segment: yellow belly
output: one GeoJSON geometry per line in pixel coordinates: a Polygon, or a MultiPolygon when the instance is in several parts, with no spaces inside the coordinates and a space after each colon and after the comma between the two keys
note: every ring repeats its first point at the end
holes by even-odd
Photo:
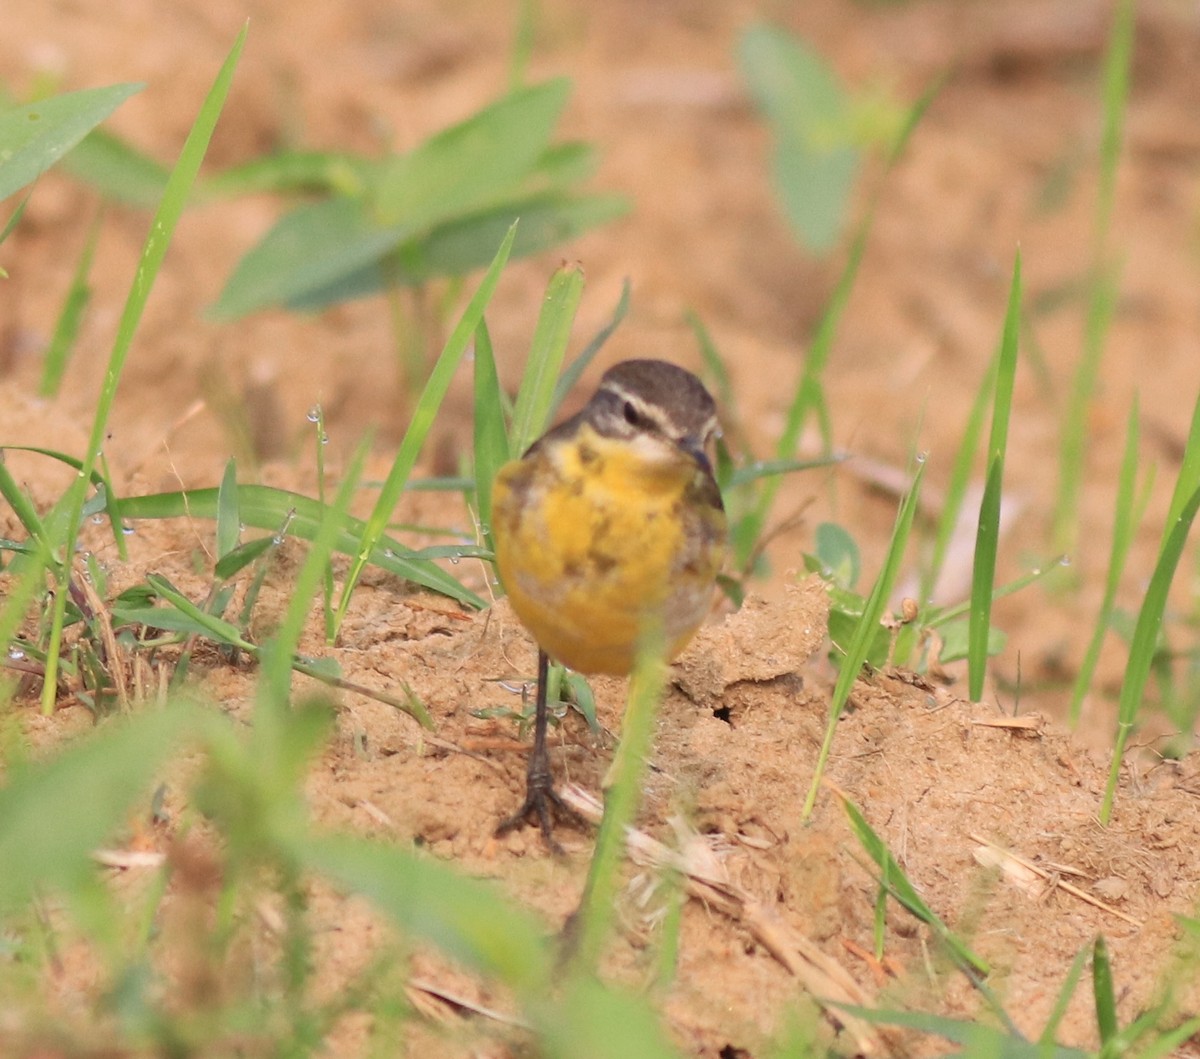
{"type": "Polygon", "coordinates": [[[545,651],[563,664],[586,673],[628,674],[647,630],[661,629],[670,659],[684,647],[710,609],[715,577],[724,558],[727,531],[722,510],[697,500],[694,478],[704,472],[682,454],[676,463],[647,465],[627,443],[605,439],[584,426],[578,439],[558,442],[501,468],[493,490],[493,533],[498,571],[515,611],[545,651]]]}

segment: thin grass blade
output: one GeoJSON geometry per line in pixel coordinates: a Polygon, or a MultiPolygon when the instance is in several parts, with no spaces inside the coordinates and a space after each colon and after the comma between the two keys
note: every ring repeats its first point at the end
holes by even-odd
{"type": "Polygon", "coordinates": [[[549,284],[516,400],[512,425],[510,452],[521,454],[545,431],[550,417],[555,385],[563,364],[575,315],[583,292],[583,273],[579,265],[569,265],[557,270],[549,284]]]}
{"type": "Polygon", "coordinates": [[[373,510],[364,527],[362,537],[343,588],[335,619],[335,629],[340,628],[361,573],[378,545],[411,473],[423,444],[459,363],[474,335],[509,255],[516,232],[514,223],[499,247],[491,266],[451,335],[437,361],[415,408],[409,425],[373,510]]]}
{"type": "Polygon", "coordinates": [[[1140,501],[1135,497],[1138,463],[1138,449],[1140,426],[1138,401],[1135,394],[1127,425],[1126,442],[1118,482],[1114,511],[1114,525],[1103,598],[1095,622],[1095,626],[1076,679],[1069,708],[1069,717],[1072,727],[1078,724],[1084,699],[1090,687],[1112,617],[1119,585],[1140,513],[1149,497],[1148,488],[1144,490],[1140,501]]]}
{"type": "Polygon", "coordinates": [[[847,702],[851,691],[868,656],[887,602],[898,574],[914,519],[925,465],[922,460],[918,466],[911,485],[900,506],[883,566],[868,597],[842,661],[832,697],[826,731],[815,768],[812,782],[802,810],[802,820],[811,815],[831,749],[839,717],[847,702]]]}
{"type": "Polygon", "coordinates": [[[44,357],[43,373],[39,386],[39,394],[43,397],[51,397],[58,392],[79,331],[85,309],[90,299],[88,280],[103,216],[101,212],[92,224],[44,357]]]}
{"type": "Polygon", "coordinates": [[[1005,457],[1019,344],[1021,285],[1021,258],[1019,250],[1015,258],[1009,299],[996,367],[991,432],[987,453],[988,470],[977,529],[972,585],[968,654],[968,692],[972,701],[978,701],[982,694],[986,671],[991,613],[999,539],[1001,496],[1005,457]]]}
{"type": "Polygon", "coordinates": [[[562,372],[556,383],[547,418],[547,423],[553,420],[567,394],[573,389],[588,366],[616,329],[627,314],[630,303],[631,283],[625,278],[617,304],[607,323],[602,327],[581,352],[562,372]]]}
{"type": "Polygon", "coordinates": [[[499,469],[510,457],[508,433],[505,421],[501,389],[486,320],[481,320],[476,332],[474,367],[474,422],[473,426],[475,506],[481,535],[486,547],[491,548],[492,485],[499,469]]]}
{"type": "Polygon", "coordinates": [[[861,845],[880,870],[882,883],[903,907],[932,929],[959,965],[985,976],[991,972],[987,962],[972,952],[964,942],[956,936],[922,899],[880,837],[870,826],[856,805],[839,791],[839,795],[852,827],[861,845]]]}
{"type": "Polygon", "coordinates": [[[333,503],[326,511],[303,564],[293,583],[288,606],[283,619],[271,641],[262,650],[262,676],[259,687],[260,703],[269,704],[281,713],[287,707],[290,695],[292,660],[298,646],[311,603],[318,590],[322,577],[344,525],[350,504],[360,479],[370,442],[369,434],[359,445],[350,459],[333,503]]]}
{"type": "MultiPolygon", "coordinates": [[[[68,556],[73,551],[92,470],[102,448],[121,375],[139,323],[175,228],[184,209],[226,98],[248,32],[245,25],[238,36],[193,124],[150,227],[139,266],[122,314],[107,367],[79,477],[70,492],[69,515],[62,543],[68,556]]],[[[53,708],[66,593],[60,590],[56,595],[50,626],[46,677],[42,704],[43,712],[50,713],[53,708]]]]}
{"type": "Polygon", "coordinates": [[[1116,1007],[1116,999],[1111,964],[1108,955],[1107,946],[1103,936],[1098,935],[1093,946],[1093,990],[1096,1010],[1097,1028],[1101,1043],[1101,1053],[1104,1053],[1117,1036],[1119,1028],[1116,1007]]]}
{"type": "Polygon", "coordinates": [[[1092,274],[1088,287],[1088,299],[1083,350],[1073,381],[1064,421],[1060,460],[1059,488],[1054,518],[1055,539],[1060,550],[1071,551],[1078,535],[1078,501],[1084,473],[1088,413],[1100,374],[1100,367],[1110,325],[1116,308],[1118,279],[1116,270],[1108,260],[1108,245],[1115,194],[1117,168],[1120,157],[1127,104],[1135,29],[1135,5],[1133,0],[1119,0],[1115,5],[1104,69],[1103,90],[1104,124],[1100,149],[1099,184],[1092,233],[1092,274]]]}
{"type": "Polygon", "coordinates": [[[1140,609],[1130,647],[1118,705],[1118,729],[1107,783],[1099,816],[1101,823],[1107,824],[1110,820],[1123,755],[1130,735],[1133,729],[1153,662],[1171,584],[1200,503],[1200,487],[1190,497],[1173,525],[1161,550],[1140,609]]]}
{"type": "MultiPolygon", "coordinates": [[[[242,484],[238,486],[240,515],[243,525],[275,532],[286,523],[290,535],[311,541],[319,529],[324,509],[320,502],[310,497],[266,486],[242,484]]],[[[387,534],[378,540],[369,557],[372,564],[475,609],[483,609],[484,601],[443,570],[387,534]]],[[[122,500],[122,511],[127,518],[217,518],[218,489],[204,489],[130,497],[122,500]]],[[[366,525],[361,519],[349,518],[335,545],[336,552],[353,556],[359,552],[366,525]]]]}

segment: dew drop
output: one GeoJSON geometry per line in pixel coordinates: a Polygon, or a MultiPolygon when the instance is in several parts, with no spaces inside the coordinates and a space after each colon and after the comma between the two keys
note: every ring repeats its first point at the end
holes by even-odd
{"type": "Polygon", "coordinates": [[[99,525],[103,523],[104,516],[100,514],[97,514],[91,517],[91,523],[95,525],[99,525]]]}
{"type": "Polygon", "coordinates": [[[307,418],[309,422],[316,423],[321,419],[321,409],[319,405],[315,405],[307,412],[307,418]]]}
{"type": "Polygon", "coordinates": [[[1067,567],[1071,566],[1072,562],[1071,556],[1067,555],[1063,555],[1059,560],[1059,565],[1063,567],[1067,567]]]}
{"type": "Polygon", "coordinates": [[[17,647],[10,647],[8,654],[9,660],[18,661],[25,659],[25,652],[17,647]]]}
{"type": "Polygon", "coordinates": [[[928,452],[921,452],[916,455],[916,462],[919,464],[924,464],[928,457],[928,452]]]}
{"type": "Polygon", "coordinates": [[[134,535],[136,531],[135,527],[131,524],[126,523],[122,525],[122,533],[127,536],[134,535]]]}

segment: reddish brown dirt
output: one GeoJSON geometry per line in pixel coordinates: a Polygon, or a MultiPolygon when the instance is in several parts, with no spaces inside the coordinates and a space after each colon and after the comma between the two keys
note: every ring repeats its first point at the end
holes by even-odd
{"type": "MultiPolygon", "coordinates": [[[[944,70],[953,70],[888,184],[827,378],[836,445],[902,468],[914,446],[927,451],[930,486],[942,485],[999,329],[1015,247],[1022,247],[1028,306],[1082,281],[1088,267],[1101,115],[1096,100],[1109,5],[1075,0],[882,4],[631,3],[542,3],[533,73],[575,79],[565,132],[595,142],[604,156],[595,186],[631,195],[634,214],[571,245],[589,280],[576,334],[589,337],[608,315],[627,276],[634,306],[604,356],[653,355],[698,364],[684,309],[700,313],[730,365],[750,448],[768,454],[813,327],[841,263],[808,260],[791,241],[765,178],[768,142],[743,93],[732,57],[737,31],[755,17],[779,17],[828,56],[847,80],[910,100],[944,70]]],[[[983,706],[937,690],[887,674],[860,685],[836,736],[829,774],[884,838],[927,903],[994,965],[990,983],[1025,1033],[1039,1032],[1074,954],[1102,932],[1111,946],[1123,1020],[1133,1019],[1165,986],[1183,941],[1175,916],[1196,914],[1197,762],[1136,758],[1128,768],[1111,828],[1096,823],[1124,649],[1110,642],[1080,729],[996,727],[1019,709],[1059,717],[1099,599],[1127,406],[1137,390],[1145,415],[1143,455],[1160,473],[1122,597],[1132,606],[1148,573],[1196,392],[1197,20],[1191,9],[1164,1],[1139,5],[1134,76],[1113,238],[1122,265],[1120,302],[1092,416],[1075,589],[1027,591],[1002,602],[996,619],[1010,637],[983,706]],[[976,862],[981,838],[998,843],[1048,871],[1034,892],[976,862]]],[[[979,1008],[967,983],[934,957],[927,931],[899,909],[889,912],[886,949],[893,978],[878,979],[861,953],[871,951],[876,888],[832,789],[806,823],[799,814],[823,731],[832,674],[803,631],[822,622],[820,593],[791,589],[816,522],[830,518],[851,529],[874,571],[895,509],[853,465],[787,482],[778,513],[804,516],[772,541],[762,601],[686,655],[663,711],[641,825],[669,841],[672,815],[721,840],[725,871],[788,930],[808,936],[873,996],[965,1017],[979,1008]],[[774,662],[747,648],[780,643],[774,662]]],[[[491,99],[504,87],[512,26],[483,3],[232,4],[10,2],[0,46],[0,80],[20,95],[49,75],[71,88],[142,79],[148,86],[117,113],[111,127],[163,161],[172,159],[243,17],[251,16],[250,39],[209,159],[215,167],[246,160],[280,142],[375,151],[383,140],[404,148],[491,99]]],[[[264,481],[313,492],[306,410],[324,403],[336,462],[372,424],[382,436],[368,475],[383,476],[404,405],[386,306],[372,299],[309,318],[268,312],[225,326],[203,319],[235,262],[280,212],[276,199],[256,197],[197,206],[183,220],[125,373],[106,453],[124,493],[215,484],[231,451],[252,472],[237,421],[251,421],[264,481]]],[[[322,823],[417,843],[468,872],[490,877],[558,925],[578,902],[591,838],[567,831],[568,860],[550,858],[532,831],[493,839],[494,823],[517,804],[524,762],[511,721],[476,721],[472,709],[520,704],[496,682],[533,672],[533,647],[502,603],[481,617],[378,576],[358,593],[336,654],[349,679],[388,690],[409,684],[437,720],[436,742],[391,707],[344,695],[336,738],[308,781],[313,814],[322,823]]],[[[97,205],[94,195],[55,173],[40,181],[21,226],[0,252],[11,278],[0,284],[0,441],[79,452],[148,218],[131,210],[108,212],[97,252],[93,299],[63,395],[47,403],[34,397],[43,350],[97,205]]],[[[760,1055],[801,994],[796,981],[742,923],[693,901],[684,912],[678,973],[660,1001],[669,1030],[686,1055],[760,1055]]],[[[1030,315],[1006,474],[1010,502],[1023,512],[1002,545],[1002,581],[1046,558],[1059,420],[1082,340],[1082,303],[1030,315]]],[[[92,542],[118,590],[153,569],[198,595],[205,588],[193,562],[212,538],[209,524],[140,525],[125,565],[99,532],[92,542]]],[[[506,381],[517,379],[554,254],[509,268],[488,316],[506,381]]],[[[318,890],[323,986],[333,991],[378,945],[378,926],[361,906],[318,890]]],[[[639,905],[622,894],[622,935],[608,962],[612,979],[644,988],[660,896],[639,905]]],[[[594,791],[612,754],[570,718],[554,740],[559,773],[594,791]]],[[[449,466],[471,437],[465,372],[433,448],[449,466]]],[[[64,487],[56,464],[12,453],[8,464],[43,506],[64,487]]],[[[22,709],[34,742],[52,742],[88,726],[87,711],[68,700],[51,720],[22,709]]],[[[202,684],[225,710],[245,712],[254,678],[213,665],[202,684]]],[[[402,520],[467,526],[466,512],[428,495],[405,504],[402,520]]],[[[1094,1046],[1092,1003],[1081,987],[1059,1036],[1094,1046]]],[[[294,565],[283,564],[268,587],[258,619],[266,629],[285,603],[294,565]]],[[[596,681],[602,722],[619,733],[623,683],[596,681]]],[[[487,989],[430,960],[414,970],[487,1002],[487,989]]],[[[367,1028],[352,1020],[339,1027],[332,1054],[356,1054],[367,1028]]],[[[1176,982],[1181,1013],[1200,1010],[1196,987],[1176,982]]]]}

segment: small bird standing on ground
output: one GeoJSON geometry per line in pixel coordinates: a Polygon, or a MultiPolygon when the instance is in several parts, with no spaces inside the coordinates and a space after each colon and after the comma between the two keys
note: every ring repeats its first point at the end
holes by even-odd
{"type": "Polygon", "coordinates": [[[645,635],[661,635],[668,661],[682,650],[710,610],[714,583],[726,552],[727,530],[722,500],[705,450],[717,431],[716,404],[697,376],[670,363],[649,359],[623,361],[605,373],[595,394],[578,414],[548,431],[521,457],[502,466],[494,483],[492,524],[498,573],[515,611],[540,646],[534,740],[528,767],[526,797],[520,809],[500,825],[499,834],[534,820],[553,849],[553,812],[574,816],[555,793],[546,744],[548,658],[584,673],[629,675],[645,635]]]}

